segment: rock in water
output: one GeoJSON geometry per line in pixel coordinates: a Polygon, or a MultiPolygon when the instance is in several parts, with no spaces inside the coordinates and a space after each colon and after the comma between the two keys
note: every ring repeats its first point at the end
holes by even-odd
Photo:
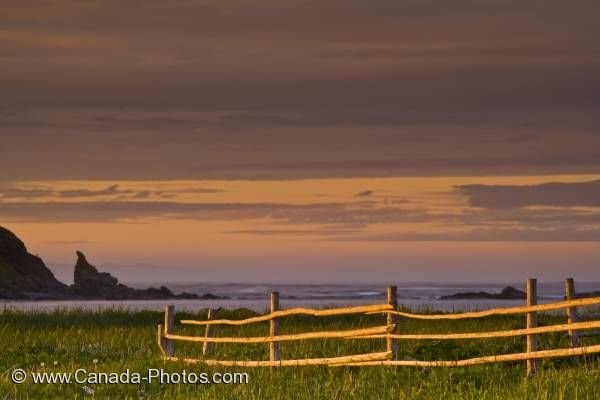
{"type": "Polygon", "coordinates": [[[522,291],[511,286],[510,286],[503,288],[499,296],[499,298],[506,299],[526,299],[526,293],[522,291]]]}
{"type": "Polygon", "coordinates": [[[105,272],[99,272],[96,267],[90,264],[82,252],[77,251],[77,260],[74,271],[74,283],[71,288],[74,294],[78,297],[114,300],[131,299],[143,299],[198,298],[197,294],[185,293],[176,295],[164,285],[159,288],[137,289],[132,288],[118,282],[118,279],[105,272]]]}
{"type": "Polygon", "coordinates": [[[124,285],[118,283],[118,279],[108,273],[100,272],[93,266],[89,264],[83,252],[77,251],[77,260],[74,271],[74,283],[72,287],[73,292],[81,297],[111,299],[124,299],[129,297],[129,293],[131,289],[124,285]]]}
{"type": "Polygon", "coordinates": [[[474,292],[463,292],[450,295],[441,296],[440,299],[443,300],[466,299],[494,299],[501,300],[522,299],[526,299],[526,294],[522,291],[511,286],[507,286],[499,293],[490,293],[482,291],[474,292]]]}
{"type": "Polygon", "coordinates": [[[56,279],[40,258],[28,252],[23,242],[9,230],[0,226],[0,298],[21,299],[59,299],[68,297],[68,287],[56,279]]]}

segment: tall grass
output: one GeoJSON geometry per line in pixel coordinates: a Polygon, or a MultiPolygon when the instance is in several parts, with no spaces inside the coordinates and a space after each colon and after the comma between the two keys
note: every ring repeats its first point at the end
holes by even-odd
{"type": "MultiPolygon", "coordinates": [[[[264,368],[241,369],[220,367],[192,366],[162,360],[156,345],[156,325],[162,322],[163,314],[149,311],[134,312],[118,309],[93,312],[88,310],[60,310],[52,312],[24,312],[7,309],[0,311],[0,399],[92,398],[147,399],[387,399],[600,399],[600,362],[594,357],[584,357],[541,361],[537,376],[526,379],[523,362],[456,368],[425,369],[409,367],[296,367],[274,369],[264,368]],[[33,385],[30,380],[15,386],[9,378],[13,368],[22,368],[28,371],[58,371],[73,372],[78,368],[106,372],[122,372],[127,369],[144,374],[148,368],[162,368],[167,371],[222,372],[244,371],[249,373],[249,383],[245,385],[160,385],[156,383],[127,385],[89,385],[94,393],[80,385],[33,385]]],[[[400,341],[399,358],[432,359],[458,359],[470,357],[524,351],[524,337],[503,339],[450,341],[400,341]]],[[[383,340],[355,340],[333,339],[282,343],[282,357],[288,359],[356,354],[386,349],[383,340]]],[[[399,320],[400,331],[406,333],[483,331],[523,328],[524,316],[499,316],[475,320],[447,321],[399,320]]],[[[381,325],[385,319],[382,315],[314,318],[299,316],[283,319],[280,326],[281,333],[354,328],[381,325]]],[[[265,360],[268,356],[268,345],[215,344],[212,358],[243,360],[265,360]]],[[[218,326],[218,336],[255,336],[268,334],[268,323],[243,326],[218,326]]],[[[564,333],[540,335],[539,348],[569,347],[564,333]]],[[[175,344],[177,355],[198,358],[202,345],[198,343],[179,343],[175,344]]],[[[247,309],[221,312],[223,318],[242,319],[256,314],[247,309]]],[[[203,334],[203,327],[177,325],[177,331],[186,334],[203,334]]],[[[564,322],[563,316],[540,315],[540,325],[564,322]]],[[[204,319],[207,313],[178,313],[176,319],[204,319]]],[[[586,339],[586,344],[599,343],[598,339],[586,339]]]]}

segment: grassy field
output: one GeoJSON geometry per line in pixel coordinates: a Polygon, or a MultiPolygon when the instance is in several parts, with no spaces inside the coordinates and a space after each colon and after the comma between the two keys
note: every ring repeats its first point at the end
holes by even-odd
{"type": "MultiPolygon", "coordinates": [[[[162,360],[156,344],[156,325],[162,321],[163,313],[116,310],[96,312],[84,311],[58,311],[51,313],[18,312],[5,309],[0,312],[0,399],[98,398],[139,399],[362,399],[591,399],[600,398],[600,361],[594,357],[541,361],[538,374],[532,379],[525,378],[523,362],[428,370],[412,367],[297,367],[275,369],[263,368],[236,368],[192,366],[162,360]],[[79,368],[101,372],[123,372],[127,369],[145,375],[149,367],[174,372],[184,370],[196,372],[249,372],[249,383],[236,385],[198,384],[161,385],[157,383],[124,385],[32,384],[30,379],[20,385],[12,384],[11,373],[16,367],[28,371],[48,371],[73,372],[79,368]]],[[[451,341],[400,341],[399,358],[409,357],[424,360],[441,359],[451,360],[478,356],[524,351],[524,337],[506,339],[451,341]]],[[[355,354],[385,350],[384,340],[351,340],[337,339],[282,343],[282,357],[287,359],[355,354]]],[[[434,322],[400,319],[400,331],[407,333],[485,331],[523,327],[523,316],[498,316],[484,319],[434,322]]],[[[385,320],[383,316],[355,316],[316,318],[300,316],[284,319],[281,325],[281,333],[354,328],[380,325],[385,320]]],[[[268,357],[267,345],[216,344],[213,357],[225,359],[262,360],[268,357]]],[[[268,335],[268,323],[242,327],[218,327],[217,336],[268,335]]],[[[569,347],[563,333],[540,335],[539,348],[569,347]]],[[[201,344],[176,343],[176,354],[198,358],[201,344]]],[[[250,310],[222,311],[221,317],[241,319],[255,314],[250,310]]],[[[563,317],[540,315],[540,326],[564,321],[563,317]]],[[[203,332],[203,327],[177,327],[179,333],[196,334],[203,332]]],[[[176,319],[187,318],[205,319],[206,314],[178,313],[176,319]]],[[[598,343],[598,339],[587,339],[586,344],[598,343]]]]}

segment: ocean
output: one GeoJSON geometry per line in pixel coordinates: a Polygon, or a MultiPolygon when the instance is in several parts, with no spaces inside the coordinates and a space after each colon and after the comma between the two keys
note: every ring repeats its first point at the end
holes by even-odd
{"type": "MultiPolygon", "coordinates": [[[[258,284],[234,283],[171,283],[167,286],[176,293],[185,291],[201,295],[210,293],[224,298],[215,300],[146,300],[112,301],[93,300],[87,301],[0,301],[3,306],[19,309],[45,311],[56,309],[84,308],[89,309],[122,308],[133,310],[163,310],[166,304],[174,304],[177,309],[192,311],[220,307],[231,309],[246,308],[259,312],[265,311],[268,305],[268,294],[272,291],[279,291],[281,308],[306,307],[318,308],[381,303],[386,301],[386,283],[360,284],[258,284]]],[[[417,282],[398,284],[398,303],[416,312],[432,309],[442,311],[469,311],[486,309],[496,307],[509,307],[523,304],[523,300],[500,300],[486,299],[464,300],[440,300],[441,296],[473,291],[500,292],[503,288],[510,285],[523,290],[523,283],[471,283],[467,284],[453,283],[430,283],[417,282]]],[[[563,282],[538,282],[539,303],[561,300],[564,295],[563,282]]],[[[600,290],[600,282],[576,282],[576,292],[600,290]]],[[[136,287],[160,286],[160,284],[151,285],[128,282],[127,284],[136,287]]]]}

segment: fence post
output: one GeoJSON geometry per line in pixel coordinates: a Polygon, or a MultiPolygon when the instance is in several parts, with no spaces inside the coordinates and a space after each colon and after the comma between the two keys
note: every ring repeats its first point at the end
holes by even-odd
{"type": "MultiPolygon", "coordinates": [[[[392,306],[394,311],[397,309],[398,302],[397,301],[397,286],[388,286],[387,289],[387,300],[388,304],[392,306]]],[[[386,350],[392,353],[392,360],[397,360],[398,346],[398,339],[392,338],[388,335],[387,340],[386,339],[387,345],[386,350]]],[[[396,316],[391,313],[387,313],[387,325],[391,325],[396,323],[396,316]]],[[[396,326],[391,333],[394,334],[397,330],[396,326]]]]}
{"type": "Polygon", "coordinates": [[[157,327],[157,343],[160,350],[163,355],[163,356],[167,356],[166,352],[165,351],[165,342],[163,326],[164,325],[160,324],[157,327]]]}
{"type": "MultiPolygon", "coordinates": [[[[567,278],[565,281],[565,300],[569,301],[575,299],[575,293],[574,282],[573,278],[567,278]]],[[[577,321],[576,307],[569,307],[566,309],[567,317],[567,323],[570,324],[576,323],[577,321]]],[[[571,347],[579,347],[579,338],[577,332],[572,330],[568,331],[571,347]]]]}
{"type": "MultiPolygon", "coordinates": [[[[269,361],[280,361],[281,357],[280,350],[280,342],[269,342],[269,361]]],[[[279,310],[279,292],[271,292],[270,297],[270,312],[272,313],[279,310]]],[[[275,318],[270,320],[270,336],[277,336],[279,329],[279,322],[277,318],[275,318]]]]}
{"type": "MultiPolygon", "coordinates": [[[[526,285],[526,306],[532,306],[537,304],[537,279],[528,278],[526,285]]],[[[534,328],[538,326],[537,316],[537,312],[528,312],[526,315],[526,328],[534,328]]],[[[537,336],[532,334],[533,335],[527,335],[527,343],[526,350],[528,353],[537,351],[537,336]]],[[[526,363],[527,365],[527,376],[531,376],[535,373],[537,366],[536,360],[532,359],[528,359],[526,363]]]]}
{"type": "MultiPolygon", "coordinates": [[[[214,343],[212,342],[203,342],[203,349],[202,353],[205,358],[212,350],[214,343]]],[[[208,310],[207,320],[212,320],[217,318],[220,308],[216,309],[210,308],[208,310]]],[[[206,325],[205,332],[205,338],[213,337],[216,326],[214,325],[206,325]]]]}
{"type": "MultiPolygon", "coordinates": [[[[164,322],[164,330],[165,334],[170,334],[174,333],[175,315],[174,305],[167,305],[165,309],[164,322]]],[[[164,339],[164,349],[166,356],[171,357],[174,355],[174,341],[170,339],[164,339]]]]}

